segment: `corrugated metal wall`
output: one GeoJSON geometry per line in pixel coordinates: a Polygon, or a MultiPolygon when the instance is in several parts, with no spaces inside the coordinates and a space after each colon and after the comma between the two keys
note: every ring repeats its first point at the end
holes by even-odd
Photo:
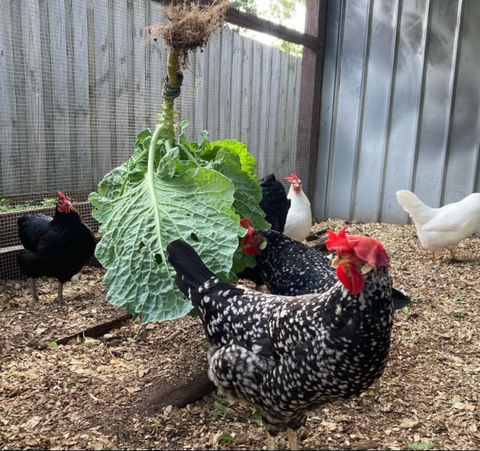
{"type": "Polygon", "coordinates": [[[410,189],[431,207],[457,201],[474,191],[480,191],[479,158],[480,124],[480,0],[328,0],[328,10],[320,137],[314,205],[316,218],[331,217],[393,223],[406,223],[407,215],[397,203],[395,194],[398,189],[410,189]]]}

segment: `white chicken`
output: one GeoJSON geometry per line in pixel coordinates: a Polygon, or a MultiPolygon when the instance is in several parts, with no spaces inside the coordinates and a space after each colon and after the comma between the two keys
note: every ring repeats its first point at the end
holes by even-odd
{"type": "Polygon", "coordinates": [[[283,234],[297,241],[302,241],[309,235],[312,225],[312,219],[311,206],[309,201],[302,189],[302,184],[296,173],[284,178],[291,183],[287,198],[291,200],[291,204],[288,213],[283,234]]]}
{"type": "Polygon", "coordinates": [[[449,204],[439,208],[432,208],[425,205],[413,192],[406,190],[401,190],[396,192],[397,200],[402,207],[411,217],[416,227],[418,236],[420,241],[424,247],[432,252],[432,260],[436,260],[436,253],[446,249],[450,251],[453,260],[455,260],[454,248],[458,245],[460,241],[474,233],[480,222],[480,193],[473,193],[458,202],[449,204]]]}

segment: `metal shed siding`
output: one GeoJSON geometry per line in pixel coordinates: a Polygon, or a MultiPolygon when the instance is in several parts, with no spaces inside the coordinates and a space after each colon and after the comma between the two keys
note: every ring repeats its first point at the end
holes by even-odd
{"type": "Polygon", "coordinates": [[[313,202],[314,213],[317,218],[330,217],[406,224],[408,217],[396,200],[395,192],[400,189],[411,189],[430,207],[456,201],[479,189],[480,93],[480,0],[340,0],[328,2],[328,11],[320,134],[315,195],[313,202]]]}

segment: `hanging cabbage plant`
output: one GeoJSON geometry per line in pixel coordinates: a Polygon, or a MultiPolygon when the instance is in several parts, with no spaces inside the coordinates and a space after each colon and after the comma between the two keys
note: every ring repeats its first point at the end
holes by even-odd
{"type": "Polygon", "coordinates": [[[164,90],[163,111],[153,132],[146,130],[139,132],[132,158],[106,175],[99,185],[97,193],[91,193],[89,200],[94,206],[93,215],[101,224],[99,231],[101,238],[95,253],[98,260],[107,270],[103,281],[108,290],[107,301],[122,306],[130,313],[141,318],[143,323],[180,317],[191,311],[191,304],[178,290],[174,280],[175,272],[167,261],[165,248],[174,239],[183,239],[193,246],[210,269],[225,279],[235,280],[234,273],[255,264],[238,249],[239,240],[246,232],[240,225],[241,217],[248,217],[255,228],[270,228],[259,205],[262,194],[254,170],[257,163],[244,144],[234,140],[210,142],[208,132],[203,132],[200,143],[188,142],[185,137],[186,120],[179,128],[175,120],[174,100],[179,94],[183,76],[179,70],[187,63],[189,52],[206,44],[213,33],[224,20],[227,1],[214,6],[186,5],[168,8],[165,14],[170,25],[151,27],[151,38],[160,31],[169,49],[168,74],[164,90]]]}

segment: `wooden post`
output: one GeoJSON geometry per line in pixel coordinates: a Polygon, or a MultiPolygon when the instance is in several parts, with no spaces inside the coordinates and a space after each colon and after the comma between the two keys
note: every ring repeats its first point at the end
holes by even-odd
{"type": "Polygon", "coordinates": [[[307,0],[306,20],[305,33],[316,36],[317,44],[315,49],[305,46],[303,52],[302,73],[301,84],[297,142],[296,167],[299,177],[302,181],[304,192],[312,200],[315,187],[315,183],[320,123],[321,98],[325,41],[327,0],[307,0]]]}

